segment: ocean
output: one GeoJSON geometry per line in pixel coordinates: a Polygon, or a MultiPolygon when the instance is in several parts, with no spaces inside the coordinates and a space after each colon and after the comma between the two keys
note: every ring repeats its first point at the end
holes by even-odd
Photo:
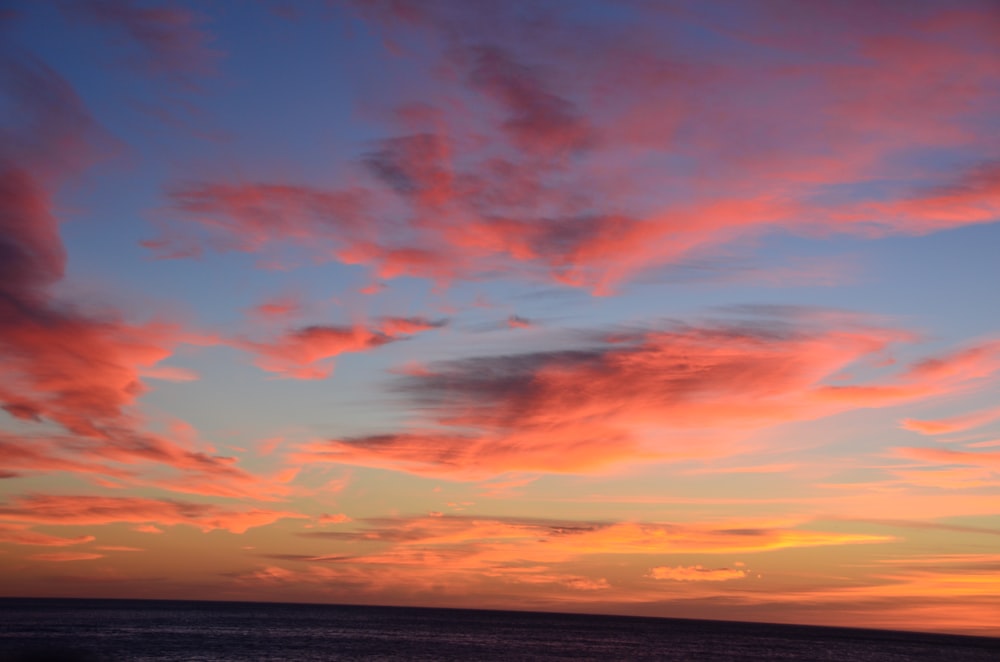
{"type": "Polygon", "coordinates": [[[599,660],[606,662],[639,660],[696,661],[784,660],[886,662],[925,660],[997,662],[1000,658],[1000,639],[854,629],[631,617],[418,608],[255,603],[60,599],[0,599],[0,662],[141,662],[244,660],[303,662],[326,660],[504,661],[535,660],[599,660]]]}

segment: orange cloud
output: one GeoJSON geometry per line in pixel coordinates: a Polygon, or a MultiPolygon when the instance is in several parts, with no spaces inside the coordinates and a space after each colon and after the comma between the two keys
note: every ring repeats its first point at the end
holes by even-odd
{"type": "Polygon", "coordinates": [[[940,448],[902,447],[895,449],[895,453],[903,457],[919,460],[938,465],[958,465],[975,466],[990,469],[996,472],[1000,472],[1000,452],[979,452],[963,451],[940,448]]]}
{"type": "Polygon", "coordinates": [[[787,548],[888,542],[893,538],[876,535],[822,532],[731,523],[721,526],[685,524],[583,522],[464,516],[429,516],[413,518],[378,518],[365,520],[366,527],[352,532],[311,532],[298,534],[306,538],[382,543],[388,545],[388,551],[375,554],[337,558],[341,560],[362,563],[421,563],[420,555],[427,553],[466,557],[476,565],[512,557],[541,562],[561,562],[584,555],[601,554],[647,554],[734,553],[759,552],[787,548]]]}
{"type": "Polygon", "coordinates": [[[901,423],[902,428],[928,435],[937,435],[963,431],[981,426],[1000,418],[1000,407],[987,409],[942,419],[928,420],[904,419],[901,423]]]}
{"type": "Polygon", "coordinates": [[[16,525],[0,524],[0,542],[22,545],[59,547],[77,545],[91,542],[96,539],[92,536],[78,536],[71,538],[60,537],[29,530],[26,526],[16,525]]]}
{"type": "Polygon", "coordinates": [[[743,569],[723,568],[707,569],[700,565],[694,566],[660,566],[651,568],[648,576],[654,579],[688,582],[693,581],[726,581],[745,578],[749,572],[743,569]]]}
{"type": "Polygon", "coordinates": [[[324,513],[316,520],[321,524],[336,524],[345,523],[353,521],[350,517],[343,513],[329,514],[324,513]]]}
{"type": "MultiPolygon", "coordinates": [[[[491,595],[501,605],[508,599],[535,599],[544,596],[556,603],[595,600],[605,605],[663,600],[662,590],[643,580],[652,559],[668,558],[672,555],[753,553],[803,547],[882,543],[893,539],[883,536],[822,532],[746,521],[676,524],[627,522],[600,522],[464,516],[433,515],[421,517],[369,518],[348,530],[302,532],[302,549],[325,543],[325,552],[264,554],[269,561],[279,563],[264,570],[238,574],[238,580],[256,586],[267,584],[300,586],[302,590],[323,592],[332,580],[339,586],[351,586],[358,597],[422,595],[421,603],[451,597],[491,595]]],[[[722,570],[703,570],[699,579],[724,579],[722,570]]],[[[716,584],[720,581],[682,582],[692,591],[702,590],[695,585],[716,584]]]]}
{"type": "Polygon", "coordinates": [[[93,560],[103,558],[103,554],[90,553],[86,552],[55,552],[36,554],[27,557],[32,560],[47,562],[68,562],[86,560],[93,560]]]}
{"type": "Polygon", "coordinates": [[[139,523],[150,532],[149,525],[162,526],[185,524],[197,527],[206,532],[217,529],[227,530],[233,533],[243,533],[250,528],[267,525],[283,518],[306,518],[298,513],[255,509],[249,510],[231,510],[217,505],[138,497],[126,497],[34,495],[15,499],[0,506],[0,520],[36,524],[54,524],[71,526],[90,525],[101,525],[119,522],[139,523]]]}

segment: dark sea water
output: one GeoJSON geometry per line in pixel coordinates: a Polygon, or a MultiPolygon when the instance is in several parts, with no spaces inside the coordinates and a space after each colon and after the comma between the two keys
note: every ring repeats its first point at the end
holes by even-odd
{"type": "Polygon", "coordinates": [[[306,662],[320,660],[504,660],[599,660],[606,662],[637,660],[783,660],[887,662],[922,660],[1000,662],[1000,639],[848,629],[646,618],[436,609],[310,605],[160,601],[0,599],[0,661],[185,661],[254,660],[306,662]]]}

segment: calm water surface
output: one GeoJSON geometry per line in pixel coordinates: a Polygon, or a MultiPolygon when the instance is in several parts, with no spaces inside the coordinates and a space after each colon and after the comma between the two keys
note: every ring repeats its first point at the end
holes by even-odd
{"type": "Polygon", "coordinates": [[[603,660],[709,660],[713,661],[784,660],[887,662],[942,660],[949,662],[997,662],[1000,658],[1000,639],[830,628],[624,617],[382,607],[157,601],[0,599],[0,662],[50,661],[75,662],[146,661],[150,662],[240,660],[307,662],[322,660],[504,660],[603,660]]]}

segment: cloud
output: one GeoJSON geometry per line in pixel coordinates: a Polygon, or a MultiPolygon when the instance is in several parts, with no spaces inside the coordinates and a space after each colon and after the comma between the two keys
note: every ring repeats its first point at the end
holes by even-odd
{"type": "Polygon", "coordinates": [[[0,452],[11,466],[30,471],[80,471],[130,480],[135,472],[115,467],[112,463],[157,462],[191,474],[189,484],[211,475],[226,491],[227,485],[250,477],[232,466],[230,460],[188,450],[170,440],[143,432],[132,408],[147,388],[142,377],[191,378],[188,372],[158,365],[182,342],[203,344],[205,339],[166,322],[130,323],[115,312],[92,313],[80,303],[71,305],[56,298],[52,291],[64,275],[66,258],[52,201],[55,191],[102,155],[106,139],[70,86],[54,72],[32,58],[7,55],[0,63],[0,73],[11,100],[0,153],[0,405],[9,415],[29,423],[53,422],[70,436],[30,434],[0,437],[0,452]]]}
{"type": "Polygon", "coordinates": [[[132,472],[88,459],[75,459],[60,454],[62,444],[55,440],[18,437],[0,433],[0,460],[6,468],[30,472],[38,472],[65,471],[75,473],[95,473],[120,478],[127,478],[133,476],[132,472]]]}
{"type": "Polygon", "coordinates": [[[435,206],[449,201],[452,196],[453,173],[450,164],[450,146],[442,136],[427,133],[392,138],[382,141],[379,149],[364,156],[362,162],[380,182],[399,195],[413,199],[419,206],[435,206]]]}
{"type": "Polygon", "coordinates": [[[510,471],[594,473],[617,463],[641,460],[685,460],[726,456],[739,452],[739,440],[751,431],[793,421],[810,420],[853,409],[894,405],[961,389],[986,372],[981,361],[974,366],[931,369],[926,366],[954,364],[954,357],[927,360],[894,376],[880,376],[854,386],[828,383],[853,364],[879,361],[892,347],[913,337],[899,330],[868,325],[847,315],[806,310],[750,310],[750,319],[709,322],[699,325],[668,324],[650,329],[583,333],[578,349],[460,359],[429,366],[425,372],[399,377],[394,389],[409,397],[425,423],[400,432],[304,444],[296,456],[297,461],[346,463],[472,480],[510,471]]]}
{"type": "Polygon", "coordinates": [[[530,153],[561,154],[585,148],[595,140],[594,132],[570,102],[551,92],[548,86],[528,67],[514,60],[511,54],[495,46],[480,46],[469,50],[471,64],[469,75],[470,84],[498,103],[508,113],[501,126],[519,148],[530,153]]]}
{"type": "MultiPolygon", "coordinates": [[[[0,399],[8,413],[25,420],[53,419],[71,431],[94,434],[96,425],[119,417],[122,407],[132,402],[141,389],[137,368],[150,367],[170,354],[163,346],[175,343],[176,329],[158,323],[134,328],[117,320],[99,320],[52,303],[44,291],[62,277],[65,259],[55,220],[50,211],[49,195],[38,176],[4,161],[0,153],[0,227],[2,231],[0,285],[0,343],[4,376],[0,380],[0,399]]],[[[65,104],[65,111],[46,106],[35,111],[53,121],[76,125],[86,121],[70,93],[50,72],[19,70],[23,85],[32,82],[39,87],[23,102],[30,107],[39,103],[65,104]]],[[[38,140],[58,140],[67,128],[54,127],[55,136],[38,140]]],[[[72,134],[65,141],[71,146],[76,135],[72,134]]]]}
{"type": "MultiPolygon", "coordinates": [[[[840,232],[863,236],[924,233],[998,218],[996,156],[970,147],[989,124],[991,83],[1000,73],[986,9],[971,5],[956,13],[934,3],[906,12],[886,5],[860,12],[831,5],[780,13],[765,3],[748,12],[714,12],[697,7],[663,17],[655,6],[631,7],[616,20],[595,24],[582,12],[511,1],[471,11],[460,2],[441,2],[427,8],[411,3],[365,3],[356,13],[388,41],[405,42],[416,33],[438,47],[412,54],[441,53],[422,87],[449,101],[436,108],[402,93],[389,101],[389,134],[358,155],[351,188],[263,180],[249,183],[191,182],[171,193],[183,221],[149,244],[165,255],[190,255],[205,249],[264,252],[289,244],[308,248],[312,257],[368,266],[377,280],[415,275],[443,284],[459,279],[509,277],[556,282],[605,294],[640,275],[707,256],[742,239],[779,231],[810,237],[840,232]],[[965,173],[936,172],[910,158],[934,150],[951,153],[961,148],[967,157],[965,173]],[[711,31],[713,47],[690,43],[691,29],[711,31]],[[939,90],[931,103],[925,90],[939,90]]],[[[843,266],[819,274],[825,282],[840,280],[843,266]]]]}
{"type": "Polygon", "coordinates": [[[210,48],[211,35],[198,25],[205,20],[200,15],[184,7],[165,3],[158,6],[147,6],[133,0],[83,0],[60,4],[71,20],[83,19],[106,27],[124,39],[132,49],[128,61],[141,63],[149,72],[181,76],[205,73],[219,54],[210,48]]]}
{"type": "MultiPolygon", "coordinates": [[[[325,542],[326,551],[315,555],[304,552],[269,554],[265,557],[282,565],[262,576],[242,577],[249,582],[267,581],[302,585],[321,591],[332,582],[351,586],[357,596],[421,594],[423,605],[429,596],[492,596],[502,604],[507,597],[523,600],[546,596],[556,602],[592,599],[630,602],[662,599],[662,594],[640,584],[651,557],[662,558],[672,555],[750,553],[805,547],[884,543],[892,538],[840,532],[832,533],[737,520],[709,523],[610,522],[506,517],[432,515],[428,516],[372,518],[361,520],[351,529],[300,532],[304,548],[325,542]]],[[[703,579],[722,579],[720,571],[706,570],[703,579]]]]}
{"type": "Polygon", "coordinates": [[[278,321],[296,317],[301,314],[304,306],[303,302],[298,297],[288,296],[276,297],[264,301],[251,309],[251,314],[261,319],[271,321],[278,321]]]}
{"type": "Polygon", "coordinates": [[[925,462],[929,464],[940,465],[961,465],[981,467],[1000,473],[1000,452],[975,452],[938,448],[902,447],[895,449],[895,453],[900,456],[925,462]]]}
{"type": "Polygon", "coordinates": [[[926,189],[914,195],[877,208],[883,215],[896,218],[900,224],[907,223],[927,232],[960,224],[987,223],[996,221],[1000,216],[1000,162],[986,162],[969,168],[955,176],[951,182],[926,189]]]}
{"type": "Polygon", "coordinates": [[[372,518],[361,521],[365,527],[353,531],[309,532],[298,534],[305,538],[380,543],[388,546],[389,552],[349,557],[351,561],[361,563],[379,563],[396,558],[396,562],[416,562],[407,550],[411,548],[420,553],[436,553],[472,557],[476,563],[510,557],[539,562],[561,562],[584,555],[615,554],[635,554],[746,553],[798,547],[882,543],[893,539],[885,536],[847,533],[833,533],[732,522],[720,525],[623,522],[604,522],[444,515],[407,518],[372,518]]]}
{"type": "Polygon", "coordinates": [[[68,538],[46,534],[29,530],[26,526],[16,525],[0,524],[0,542],[21,545],[56,547],[72,546],[91,542],[95,540],[94,536],[85,535],[68,538]]]}
{"type": "Polygon", "coordinates": [[[230,341],[237,347],[256,354],[255,364],[263,370],[279,374],[285,377],[301,379],[324,379],[332,373],[333,367],[329,360],[341,354],[369,351],[386,344],[409,338],[414,334],[444,326],[447,320],[430,320],[420,317],[387,317],[370,326],[359,324],[350,326],[317,325],[295,328],[273,342],[261,342],[244,339],[230,341]]]}
{"type": "Polygon", "coordinates": [[[205,532],[219,529],[241,534],[250,528],[268,525],[282,518],[305,518],[297,513],[256,509],[246,510],[235,510],[211,504],[139,497],[113,497],[82,495],[33,495],[16,498],[0,506],[0,521],[69,526],[102,525],[121,522],[136,523],[144,526],[149,531],[148,525],[163,526],[185,524],[199,528],[205,532]]]}
{"type": "Polygon", "coordinates": [[[905,419],[900,423],[902,428],[928,435],[937,435],[963,431],[981,426],[1000,418],[1000,408],[991,408],[947,418],[931,420],[905,419]]]}
{"type": "Polygon", "coordinates": [[[345,514],[341,513],[330,514],[324,513],[317,520],[319,524],[333,524],[348,523],[354,520],[345,514]]]}
{"type": "Polygon", "coordinates": [[[535,325],[531,320],[517,315],[510,315],[507,320],[507,326],[514,329],[521,328],[530,328],[535,325]]]}
{"type": "Polygon", "coordinates": [[[668,580],[685,582],[696,581],[707,581],[711,582],[722,581],[727,581],[735,579],[744,579],[749,572],[743,569],[723,568],[708,569],[699,565],[694,566],[659,566],[651,568],[648,576],[657,580],[668,580]]]}
{"type": "Polygon", "coordinates": [[[51,435],[12,435],[0,433],[0,460],[26,474],[60,472],[94,475],[93,482],[100,482],[99,476],[111,477],[118,481],[114,486],[153,486],[179,492],[213,496],[244,497],[267,500],[276,500],[290,492],[290,488],[276,479],[254,475],[236,466],[235,458],[209,454],[188,448],[166,438],[125,428],[103,429],[98,437],[51,435]],[[159,465],[155,470],[148,465],[159,465]]]}
{"type": "Polygon", "coordinates": [[[35,554],[27,557],[32,560],[47,562],[67,562],[99,559],[104,557],[104,554],[99,554],[87,552],[55,552],[51,553],[45,553],[35,554]]]}

